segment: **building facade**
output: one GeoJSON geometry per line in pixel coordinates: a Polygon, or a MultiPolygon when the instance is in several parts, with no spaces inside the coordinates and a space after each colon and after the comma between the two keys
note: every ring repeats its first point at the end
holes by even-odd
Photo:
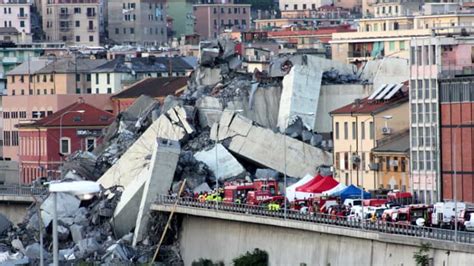
{"type": "MultiPolygon", "coordinates": [[[[452,179],[453,170],[466,171],[459,164],[455,168],[452,164],[454,151],[449,152],[453,147],[466,146],[469,142],[465,143],[458,140],[456,145],[452,144],[454,136],[461,138],[461,129],[456,129],[465,121],[470,121],[466,116],[470,112],[462,110],[461,114],[459,109],[451,109],[454,105],[458,108],[465,99],[460,100],[460,95],[453,95],[461,92],[458,87],[452,85],[452,91],[446,90],[441,95],[440,80],[454,78],[458,76],[472,75],[474,39],[458,29],[457,33],[453,31],[451,37],[441,34],[435,37],[416,38],[411,41],[411,55],[410,82],[412,89],[410,94],[411,152],[411,170],[414,182],[414,190],[418,193],[420,198],[428,202],[432,202],[443,199],[452,199],[453,194],[452,179]]],[[[443,88],[450,88],[450,83],[445,83],[443,88]]],[[[461,156],[465,157],[466,152],[461,156]]],[[[458,188],[462,188],[459,183],[458,188]]]]}
{"type": "Polygon", "coordinates": [[[42,27],[45,35],[44,39],[49,42],[64,42],[69,45],[77,45],[98,46],[100,41],[99,38],[100,25],[99,10],[100,5],[99,0],[47,0],[42,2],[42,27]]]}
{"type": "Polygon", "coordinates": [[[226,30],[239,31],[244,31],[250,29],[251,25],[251,5],[245,4],[234,4],[232,0],[228,1],[222,0],[222,2],[213,4],[199,4],[193,6],[195,20],[194,31],[201,36],[202,39],[214,39],[226,30]]]}
{"type": "MultiPolygon", "coordinates": [[[[374,156],[371,150],[377,146],[377,141],[392,134],[398,133],[408,128],[409,123],[406,118],[409,115],[408,96],[407,88],[393,84],[391,88],[399,90],[387,100],[371,98],[373,94],[366,98],[357,100],[352,103],[337,109],[331,112],[333,129],[333,139],[334,147],[333,151],[336,179],[347,186],[352,184],[363,187],[368,190],[375,190],[384,185],[380,175],[377,175],[378,168],[372,167],[375,163],[374,156]]],[[[374,93],[384,91],[377,89],[374,93]]]]}
{"type": "Polygon", "coordinates": [[[193,4],[194,1],[190,0],[174,0],[172,1],[168,1],[167,5],[168,5],[167,15],[172,18],[174,18],[173,23],[173,27],[172,29],[176,37],[180,37],[184,35],[190,35],[194,33],[194,27],[193,4]]]}
{"type": "Polygon", "coordinates": [[[118,0],[114,0],[107,3],[107,15],[108,23],[107,23],[109,39],[115,43],[124,44],[148,46],[158,46],[167,42],[166,6],[167,0],[134,0],[130,1],[118,0]]]}
{"type": "Polygon", "coordinates": [[[46,117],[32,123],[21,124],[19,128],[19,136],[20,146],[19,153],[20,173],[21,179],[23,184],[28,184],[40,177],[58,177],[60,166],[65,157],[77,151],[93,151],[96,146],[101,143],[103,134],[102,130],[113,122],[113,115],[110,113],[85,103],[83,101],[79,101],[60,110],[46,117]]]}
{"type": "Polygon", "coordinates": [[[441,162],[441,192],[443,200],[452,200],[456,199],[460,201],[474,203],[474,144],[473,138],[474,134],[474,73],[471,73],[470,77],[466,75],[453,76],[439,81],[440,113],[441,162]]]}
{"type": "Polygon", "coordinates": [[[394,134],[377,141],[377,145],[372,151],[374,159],[374,170],[378,180],[380,181],[379,188],[391,190],[399,190],[404,192],[411,191],[412,185],[409,165],[410,159],[409,155],[410,141],[408,129],[397,134],[394,134]]]}
{"type": "Polygon", "coordinates": [[[29,35],[31,34],[31,14],[30,12],[32,3],[28,0],[3,0],[0,4],[0,26],[5,28],[12,27],[16,28],[19,33],[29,35]]]}

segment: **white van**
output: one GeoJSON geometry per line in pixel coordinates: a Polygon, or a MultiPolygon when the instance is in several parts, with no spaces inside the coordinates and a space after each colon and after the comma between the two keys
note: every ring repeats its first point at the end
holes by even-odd
{"type": "MultiPolygon", "coordinates": [[[[433,226],[442,227],[453,227],[455,218],[455,202],[439,202],[434,204],[433,208],[433,212],[431,217],[431,221],[433,226]]],[[[466,208],[466,204],[462,202],[458,202],[457,205],[458,212],[458,217],[466,208]]]]}

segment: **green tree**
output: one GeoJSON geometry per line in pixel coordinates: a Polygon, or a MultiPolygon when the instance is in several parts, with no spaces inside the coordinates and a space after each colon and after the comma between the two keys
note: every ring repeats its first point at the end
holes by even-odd
{"type": "Polygon", "coordinates": [[[250,265],[255,266],[267,266],[268,264],[268,253],[265,251],[261,250],[257,248],[252,253],[248,252],[238,257],[233,260],[234,264],[234,266],[246,266],[250,265]]]}
{"type": "Polygon", "coordinates": [[[425,266],[429,265],[429,253],[428,255],[431,245],[428,243],[422,243],[419,251],[415,252],[413,256],[414,260],[415,258],[416,265],[421,266],[425,266]]]}

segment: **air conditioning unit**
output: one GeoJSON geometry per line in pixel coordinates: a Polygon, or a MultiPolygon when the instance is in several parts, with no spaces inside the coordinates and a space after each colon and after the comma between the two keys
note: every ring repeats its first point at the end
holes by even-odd
{"type": "Polygon", "coordinates": [[[382,130],[382,134],[385,135],[390,135],[392,131],[391,128],[387,127],[383,127],[382,130]]]}

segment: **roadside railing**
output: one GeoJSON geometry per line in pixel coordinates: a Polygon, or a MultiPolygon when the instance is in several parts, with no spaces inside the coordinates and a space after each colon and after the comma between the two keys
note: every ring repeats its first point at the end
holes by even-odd
{"type": "MultiPolygon", "coordinates": [[[[391,234],[402,235],[420,238],[447,241],[454,241],[455,235],[453,230],[444,229],[421,226],[408,225],[388,222],[377,221],[373,222],[368,219],[364,220],[363,225],[361,220],[353,219],[349,219],[344,216],[339,216],[321,213],[303,213],[293,210],[287,210],[286,219],[289,220],[315,223],[369,231],[391,234]]],[[[178,205],[188,207],[206,209],[214,209],[220,211],[248,215],[253,215],[284,219],[286,218],[283,209],[277,211],[269,209],[263,206],[250,205],[224,202],[219,203],[207,201],[201,202],[197,199],[184,197],[178,199],[178,205]]],[[[457,242],[468,244],[474,244],[474,233],[462,231],[458,231],[457,242]]],[[[155,203],[166,205],[171,205],[175,204],[177,198],[173,196],[160,195],[155,203]]]]}
{"type": "Polygon", "coordinates": [[[47,190],[48,189],[40,187],[22,186],[13,186],[15,185],[7,186],[4,185],[0,186],[0,195],[13,195],[22,196],[39,195],[44,194],[47,190]]]}

